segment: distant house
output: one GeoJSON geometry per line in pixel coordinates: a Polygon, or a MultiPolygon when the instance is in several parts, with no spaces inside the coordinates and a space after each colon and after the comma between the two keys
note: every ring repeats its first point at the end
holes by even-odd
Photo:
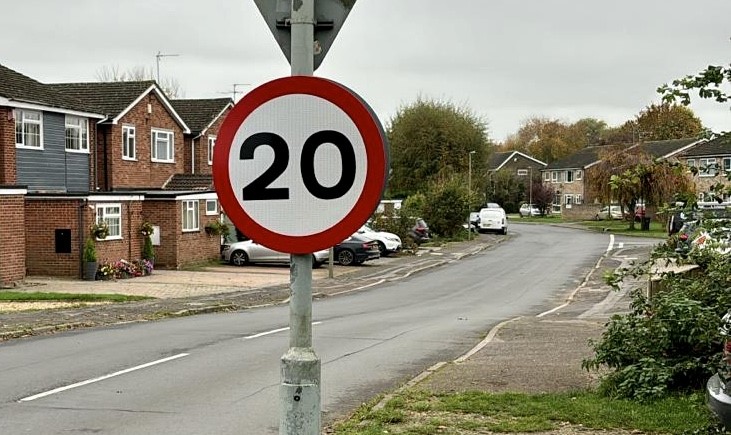
{"type": "Polygon", "coordinates": [[[577,205],[581,205],[587,202],[593,202],[593,198],[587,198],[588,191],[586,173],[587,169],[599,162],[599,152],[608,148],[600,146],[593,146],[584,148],[566,157],[550,163],[541,171],[543,184],[549,187],[555,192],[552,209],[553,213],[561,213],[577,205]]]}
{"type": "Polygon", "coordinates": [[[727,177],[731,172],[731,132],[701,143],[685,151],[680,155],[679,160],[687,166],[697,168],[697,172],[693,177],[696,185],[699,202],[710,202],[721,203],[731,206],[731,196],[727,193],[719,197],[713,194],[710,187],[719,183],[730,184],[727,177]]]}
{"type": "Polygon", "coordinates": [[[495,196],[495,190],[499,183],[500,178],[495,178],[496,174],[508,173],[517,178],[501,178],[506,182],[521,185],[526,193],[525,199],[521,198],[516,198],[503,204],[510,211],[516,211],[522,200],[529,201],[530,180],[539,180],[540,172],[546,165],[545,163],[519,151],[492,152],[488,161],[487,174],[487,178],[488,182],[486,196],[486,201],[498,200],[495,196]]]}
{"type": "Polygon", "coordinates": [[[602,146],[586,147],[569,156],[551,163],[542,171],[543,183],[554,190],[553,213],[563,213],[572,218],[589,218],[595,215],[601,205],[592,197],[588,187],[587,171],[600,162],[600,153],[604,150],[614,150],[614,152],[625,152],[631,150],[640,150],[659,160],[665,160],[678,161],[680,155],[696,147],[703,142],[701,139],[695,138],[644,142],[623,148],[619,147],[602,146]]]}

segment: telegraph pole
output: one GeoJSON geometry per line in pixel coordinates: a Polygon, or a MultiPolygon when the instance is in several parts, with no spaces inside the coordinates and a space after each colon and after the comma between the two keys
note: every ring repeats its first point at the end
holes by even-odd
{"type": "MultiPolygon", "coordinates": [[[[279,435],[319,435],[321,430],[321,391],[320,387],[321,373],[321,363],[312,346],[312,262],[310,254],[291,254],[290,271],[290,347],[281,359],[280,412],[281,410],[279,435]]],[[[314,0],[291,0],[291,76],[312,76],[314,72],[314,0]]]]}

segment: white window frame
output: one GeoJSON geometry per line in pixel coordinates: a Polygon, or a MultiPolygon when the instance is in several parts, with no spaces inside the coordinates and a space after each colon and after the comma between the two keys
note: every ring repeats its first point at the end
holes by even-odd
{"type": "Polygon", "coordinates": [[[687,167],[689,168],[696,167],[696,163],[695,159],[687,159],[686,164],[687,167]]]}
{"type": "Polygon", "coordinates": [[[184,200],[181,204],[182,214],[181,218],[182,232],[190,232],[199,231],[200,229],[199,200],[184,200]]]}
{"type": "Polygon", "coordinates": [[[517,176],[528,176],[528,169],[517,169],[517,176]]]}
{"type": "Polygon", "coordinates": [[[553,183],[557,183],[558,181],[558,171],[552,171],[551,176],[551,182],[553,183]]]}
{"type": "Polygon", "coordinates": [[[573,204],[574,202],[574,195],[572,194],[564,194],[564,204],[565,206],[569,206],[573,204]]]}
{"type": "Polygon", "coordinates": [[[574,172],[573,170],[568,170],[566,171],[565,172],[565,177],[566,183],[573,183],[574,179],[573,180],[574,172]]]}
{"type": "Polygon", "coordinates": [[[207,161],[208,165],[212,165],[212,163],[213,153],[216,141],[216,136],[208,136],[207,141],[207,161]]]}
{"type": "Polygon", "coordinates": [[[731,157],[725,157],[723,158],[722,159],[722,169],[724,173],[728,173],[731,172],[731,157]]]}
{"type": "Polygon", "coordinates": [[[133,161],[137,160],[136,147],[136,131],[135,126],[129,125],[122,125],[122,156],[123,160],[128,160],[133,161]]]}
{"type": "Polygon", "coordinates": [[[23,148],[41,150],[43,149],[43,116],[42,112],[38,111],[16,109],[14,112],[15,124],[15,138],[17,148],[23,148]],[[27,138],[26,126],[34,126],[38,126],[38,145],[28,145],[27,138]],[[37,115],[38,119],[33,119],[26,115],[37,115]],[[20,128],[20,141],[18,141],[19,126],[20,128]]]}
{"type": "Polygon", "coordinates": [[[574,177],[576,181],[581,181],[583,177],[583,170],[580,169],[575,171],[575,177],[574,177]]]}
{"type": "Polygon", "coordinates": [[[715,177],[718,173],[718,169],[717,165],[716,158],[703,158],[699,160],[699,170],[700,168],[699,175],[701,177],[715,177]]]}
{"type": "Polygon", "coordinates": [[[105,203],[105,204],[96,204],[96,211],[95,222],[100,224],[103,220],[108,225],[109,229],[109,235],[104,239],[96,239],[99,240],[122,240],[122,233],[123,225],[122,218],[122,208],[121,203],[105,203]]]}
{"type": "Polygon", "coordinates": [[[68,152],[89,153],[89,129],[88,120],[89,119],[75,116],[67,115],[65,117],[65,150],[68,152]],[[69,147],[69,143],[70,139],[73,142],[71,147],[69,147]]]}
{"type": "Polygon", "coordinates": [[[150,143],[151,147],[151,159],[153,162],[166,163],[174,163],[174,134],[172,131],[152,128],[151,133],[151,139],[150,143]],[[158,152],[158,139],[166,148],[166,156],[161,157],[158,152]]]}
{"type": "Polygon", "coordinates": [[[583,202],[583,195],[581,194],[575,194],[574,201],[575,204],[578,205],[582,204],[583,202]]]}
{"type": "Polygon", "coordinates": [[[545,182],[547,182],[551,181],[551,172],[549,171],[544,171],[544,176],[543,178],[545,182]]]}
{"type": "Polygon", "coordinates": [[[205,214],[208,216],[212,215],[216,215],[219,214],[218,211],[218,201],[214,199],[207,199],[205,204],[206,204],[205,214]]]}

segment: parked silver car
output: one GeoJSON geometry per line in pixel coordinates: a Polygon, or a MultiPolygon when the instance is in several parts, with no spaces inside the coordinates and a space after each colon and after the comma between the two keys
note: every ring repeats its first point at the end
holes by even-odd
{"type": "MultiPolygon", "coordinates": [[[[250,240],[246,240],[228,244],[222,245],[221,256],[222,260],[237,266],[243,266],[248,264],[259,263],[288,264],[290,261],[290,254],[276,251],[250,240]]],[[[323,250],[312,253],[313,268],[318,267],[329,260],[329,250],[323,250]]]]}

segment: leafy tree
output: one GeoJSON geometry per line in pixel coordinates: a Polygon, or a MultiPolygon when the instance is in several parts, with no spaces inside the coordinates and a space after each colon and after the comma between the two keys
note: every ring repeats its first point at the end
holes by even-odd
{"type": "Polygon", "coordinates": [[[387,134],[390,144],[392,172],[389,182],[389,197],[405,197],[426,189],[429,184],[438,181],[444,181],[454,174],[467,174],[469,167],[469,156],[471,151],[475,152],[472,156],[472,191],[482,192],[484,188],[488,154],[490,144],[485,123],[469,110],[449,103],[419,98],[413,105],[401,108],[387,126],[387,134]]]}
{"type": "MultiPolygon", "coordinates": [[[[104,82],[117,82],[144,81],[155,80],[152,68],[147,69],[141,66],[137,66],[125,71],[120,70],[118,65],[104,66],[96,72],[96,76],[99,81],[104,82]]],[[[162,78],[158,84],[169,99],[173,99],[182,97],[183,93],[179,83],[176,78],[162,78]]]]}
{"type": "Polygon", "coordinates": [[[564,157],[586,146],[588,142],[586,125],[570,126],[554,119],[535,117],[524,121],[516,134],[509,136],[501,149],[510,150],[517,150],[548,163],[564,157]]]}
{"type": "Polygon", "coordinates": [[[534,205],[539,209],[542,216],[548,214],[552,207],[554,196],[554,190],[549,186],[544,184],[539,180],[533,180],[532,187],[532,200],[534,205]]]}
{"type": "Polygon", "coordinates": [[[680,105],[667,103],[657,104],[652,103],[638,114],[635,120],[640,136],[641,141],[666,140],[693,137],[699,136],[704,130],[701,120],[688,108],[680,105]]]}
{"type": "Polygon", "coordinates": [[[465,221],[470,211],[470,195],[466,185],[462,177],[454,176],[447,180],[434,182],[425,195],[426,199],[423,210],[425,218],[432,232],[441,236],[451,238],[463,231],[462,225],[465,221]]]}
{"type": "Polygon", "coordinates": [[[696,75],[688,75],[684,78],[673,80],[671,85],[665,84],[659,87],[657,91],[663,96],[663,100],[667,102],[674,102],[679,100],[685,106],[690,105],[690,91],[697,90],[698,96],[704,99],[713,99],[720,103],[726,103],[729,99],[729,94],[722,89],[724,83],[731,84],[731,63],[727,66],[718,66],[710,65],[696,75]]]}
{"type": "Polygon", "coordinates": [[[486,195],[487,202],[494,202],[498,203],[509,213],[514,213],[518,211],[521,202],[525,202],[528,197],[528,192],[525,177],[518,177],[514,171],[504,169],[490,174],[486,195]]]}
{"type": "Polygon", "coordinates": [[[636,148],[624,149],[620,147],[609,147],[604,151],[599,153],[600,162],[587,171],[587,183],[592,196],[605,203],[618,202],[630,215],[630,229],[634,229],[634,220],[635,208],[640,200],[644,200],[645,205],[661,205],[672,200],[675,195],[693,191],[693,185],[682,166],[666,161],[656,161],[648,154],[636,148]]]}

